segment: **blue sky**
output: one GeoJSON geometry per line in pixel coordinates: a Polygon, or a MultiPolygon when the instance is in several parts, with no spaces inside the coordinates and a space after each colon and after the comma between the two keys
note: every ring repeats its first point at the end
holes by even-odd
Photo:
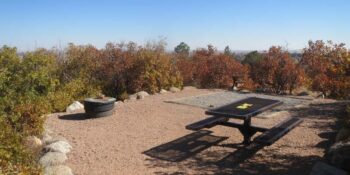
{"type": "Polygon", "coordinates": [[[78,44],[92,44],[100,48],[108,42],[133,41],[141,44],[151,40],[156,40],[161,36],[166,38],[168,43],[168,49],[172,50],[177,44],[183,41],[190,45],[191,49],[205,46],[210,43],[222,51],[227,44],[233,50],[266,50],[272,45],[280,45],[292,50],[304,48],[309,40],[323,39],[346,43],[348,48],[350,44],[350,0],[344,0],[126,0],[122,1],[102,0],[0,0],[0,45],[16,46],[23,51],[41,47],[49,48],[60,45],[64,47],[66,43],[71,42],[78,44]]]}

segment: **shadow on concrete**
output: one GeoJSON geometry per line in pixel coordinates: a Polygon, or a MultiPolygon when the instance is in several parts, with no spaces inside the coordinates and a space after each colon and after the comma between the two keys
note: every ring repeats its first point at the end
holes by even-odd
{"type": "Polygon", "coordinates": [[[84,115],[86,114],[84,113],[76,113],[72,114],[68,114],[59,116],[58,118],[64,120],[83,120],[90,119],[84,115]]]}

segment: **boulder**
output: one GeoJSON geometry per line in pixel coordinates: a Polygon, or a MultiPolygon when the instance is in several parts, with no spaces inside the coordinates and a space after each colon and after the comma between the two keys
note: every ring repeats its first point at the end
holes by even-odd
{"type": "Polygon", "coordinates": [[[44,147],[44,150],[47,152],[60,152],[66,154],[70,152],[72,148],[72,147],[68,142],[64,141],[59,141],[52,143],[44,147]]]}
{"type": "Polygon", "coordinates": [[[141,91],[137,93],[137,99],[142,99],[146,97],[146,96],[150,96],[149,95],[146,91],[141,91]]]}
{"type": "Polygon", "coordinates": [[[267,118],[272,118],[280,116],[287,116],[285,117],[290,116],[292,115],[287,111],[283,110],[285,111],[271,112],[269,112],[263,113],[257,116],[259,118],[264,118],[269,119],[267,118]]]}
{"type": "Polygon", "coordinates": [[[53,139],[52,136],[51,137],[48,133],[44,133],[42,137],[42,141],[45,145],[46,144],[52,140],[53,139]]]}
{"type": "Polygon", "coordinates": [[[137,98],[137,93],[134,94],[130,95],[129,95],[128,99],[131,100],[136,100],[137,98]]]}
{"type": "Polygon", "coordinates": [[[169,90],[173,93],[181,91],[179,88],[175,87],[171,87],[169,90]]]}
{"type": "Polygon", "coordinates": [[[294,108],[300,109],[301,108],[306,108],[308,106],[304,104],[297,104],[299,105],[295,105],[294,108]]]}
{"type": "Polygon", "coordinates": [[[309,96],[311,94],[307,91],[303,91],[299,93],[298,92],[297,96],[309,96]]]}
{"type": "Polygon", "coordinates": [[[44,133],[46,133],[50,135],[53,134],[53,131],[51,130],[46,126],[44,126],[44,133]]]}
{"type": "Polygon", "coordinates": [[[340,129],[336,137],[336,142],[343,141],[350,141],[350,128],[349,128],[343,127],[345,128],[340,129]]]}
{"type": "Polygon", "coordinates": [[[329,152],[331,160],[331,163],[338,167],[342,168],[348,171],[350,171],[350,141],[348,142],[338,142],[331,146],[329,152]]]}
{"type": "Polygon", "coordinates": [[[234,86],[233,86],[232,90],[234,91],[238,91],[240,89],[238,87],[234,86]]]}
{"type": "Polygon", "coordinates": [[[165,90],[166,89],[161,89],[159,93],[162,94],[169,92],[165,90]]]}
{"type": "Polygon", "coordinates": [[[347,175],[347,173],[346,172],[342,170],[325,163],[321,162],[317,162],[313,167],[310,173],[310,175],[347,175]]]}
{"type": "Polygon", "coordinates": [[[196,87],[192,86],[185,86],[184,88],[183,86],[183,90],[191,90],[198,89],[196,87]]]}
{"type": "Polygon", "coordinates": [[[246,89],[242,89],[241,91],[240,89],[240,93],[247,94],[247,93],[251,93],[251,91],[246,89]]]}
{"type": "Polygon", "coordinates": [[[74,101],[73,103],[66,108],[66,112],[71,113],[83,110],[84,109],[84,105],[77,101],[74,101]]]}
{"type": "Polygon", "coordinates": [[[40,153],[43,146],[43,144],[41,140],[35,136],[30,136],[26,138],[25,137],[24,144],[24,145],[28,151],[29,149],[29,151],[34,154],[38,154],[40,153]]]}
{"type": "Polygon", "coordinates": [[[125,103],[122,101],[116,101],[115,104],[115,106],[119,104],[125,103]]]}
{"type": "Polygon", "coordinates": [[[59,152],[48,152],[42,156],[39,160],[39,164],[43,166],[44,167],[59,165],[60,165],[64,164],[67,159],[67,158],[66,154],[59,152]]]}
{"type": "Polygon", "coordinates": [[[67,166],[62,165],[58,165],[56,166],[49,166],[45,167],[44,171],[44,175],[73,175],[72,170],[67,166]]]}
{"type": "Polygon", "coordinates": [[[45,140],[45,144],[48,145],[55,142],[62,141],[68,142],[69,141],[65,138],[61,136],[54,136],[56,137],[51,137],[51,139],[45,140]]]}

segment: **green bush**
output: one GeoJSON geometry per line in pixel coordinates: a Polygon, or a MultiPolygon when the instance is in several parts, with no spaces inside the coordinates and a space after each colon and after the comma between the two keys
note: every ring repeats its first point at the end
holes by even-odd
{"type": "Polygon", "coordinates": [[[46,96],[53,92],[58,82],[55,72],[55,55],[49,51],[43,50],[37,50],[33,52],[29,52],[24,54],[23,58],[18,57],[16,48],[10,48],[5,46],[0,49],[0,129],[0,148],[0,174],[40,174],[40,167],[35,163],[36,159],[33,159],[37,156],[27,152],[22,144],[23,138],[29,135],[37,135],[42,132],[45,119],[43,116],[51,111],[51,106],[46,96]]]}
{"type": "Polygon", "coordinates": [[[65,51],[65,54],[63,58],[56,58],[57,64],[57,75],[59,79],[60,84],[55,88],[55,91],[51,92],[48,97],[54,111],[64,111],[67,106],[74,101],[80,101],[87,97],[96,96],[101,93],[100,86],[101,86],[101,82],[98,77],[99,76],[98,72],[100,69],[100,51],[94,47],[90,45],[84,46],[77,46],[73,44],[69,44],[69,45],[65,51]]]}
{"type": "Polygon", "coordinates": [[[52,104],[52,107],[53,111],[64,111],[68,105],[72,103],[74,101],[81,101],[85,98],[89,97],[93,97],[97,96],[100,92],[99,88],[89,84],[83,80],[79,79],[75,79],[59,87],[56,91],[49,94],[50,104],[52,104]]]}
{"type": "Polygon", "coordinates": [[[5,121],[3,116],[0,116],[0,129],[1,127],[0,134],[0,174],[15,174],[32,175],[41,174],[41,168],[37,162],[36,155],[33,155],[26,150],[23,145],[23,135],[12,128],[10,124],[5,121]]]}
{"type": "Polygon", "coordinates": [[[51,111],[49,102],[46,96],[54,90],[58,82],[55,76],[55,58],[53,54],[45,50],[38,50],[34,52],[30,52],[25,54],[21,60],[18,56],[17,57],[15,48],[10,49],[5,46],[0,50],[2,71],[1,81],[2,85],[0,90],[2,93],[0,97],[0,115],[17,131],[27,135],[32,134],[36,135],[42,131],[44,120],[41,116],[50,112],[51,111]]]}
{"type": "Polygon", "coordinates": [[[139,91],[144,90],[150,93],[155,93],[160,91],[160,89],[167,89],[171,87],[171,86],[182,87],[182,80],[179,72],[175,70],[172,66],[170,56],[165,53],[154,50],[142,49],[138,52],[136,60],[132,69],[133,75],[133,81],[131,85],[130,90],[135,92],[139,91]]]}

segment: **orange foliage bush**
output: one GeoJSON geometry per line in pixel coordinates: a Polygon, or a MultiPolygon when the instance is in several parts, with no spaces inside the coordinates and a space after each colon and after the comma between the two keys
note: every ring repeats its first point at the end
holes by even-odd
{"type": "Polygon", "coordinates": [[[243,65],[238,62],[230,55],[220,53],[218,54],[216,49],[209,44],[208,49],[197,49],[190,58],[184,58],[181,56],[177,61],[177,66],[180,71],[182,76],[184,80],[184,84],[198,86],[204,88],[225,88],[232,87],[233,83],[232,75],[238,75],[243,77],[244,84],[245,88],[251,89],[255,86],[248,74],[249,72],[249,67],[243,65]]]}
{"type": "Polygon", "coordinates": [[[312,81],[311,86],[312,90],[320,91],[329,96],[337,98],[345,98],[349,96],[350,88],[350,52],[346,49],[344,44],[333,44],[330,40],[327,44],[320,40],[315,42],[309,41],[309,46],[303,50],[303,54],[302,56],[301,63],[304,67],[308,75],[312,81]]]}
{"type": "Polygon", "coordinates": [[[132,42],[125,44],[113,44],[111,43],[107,44],[104,50],[102,50],[103,55],[102,62],[102,67],[100,70],[100,78],[102,83],[103,91],[106,95],[118,97],[120,99],[124,99],[127,97],[126,93],[134,93],[143,90],[153,93],[158,92],[161,88],[167,89],[172,86],[181,87],[182,85],[182,80],[180,74],[173,63],[170,55],[164,51],[164,43],[161,42],[157,43],[149,44],[143,47],[139,46],[132,42]]]}
{"type": "Polygon", "coordinates": [[[258,84],[259,88],[276,93],[282,93],[289,89],[290,94],[294,89],[300,86],[304,81],[304,71],[300,67],[291,57],[287,51],[283,51],[281,47],[271,47],[268,52],[264,54],[263,59],[256,64],[251,68],[251,72],[253,80],[258,84]]]}
{"type": "Polygon", "coordinates": [[[194,62],[188,57],[184,57],[180,55],[176,54],[175,56],[174,54],[175,60],[175,65],[179,71],[181,75],[183,80],[183,84],[188,85],[194,85],[194,76],[193,78],[194,72],[194,62]]]}

